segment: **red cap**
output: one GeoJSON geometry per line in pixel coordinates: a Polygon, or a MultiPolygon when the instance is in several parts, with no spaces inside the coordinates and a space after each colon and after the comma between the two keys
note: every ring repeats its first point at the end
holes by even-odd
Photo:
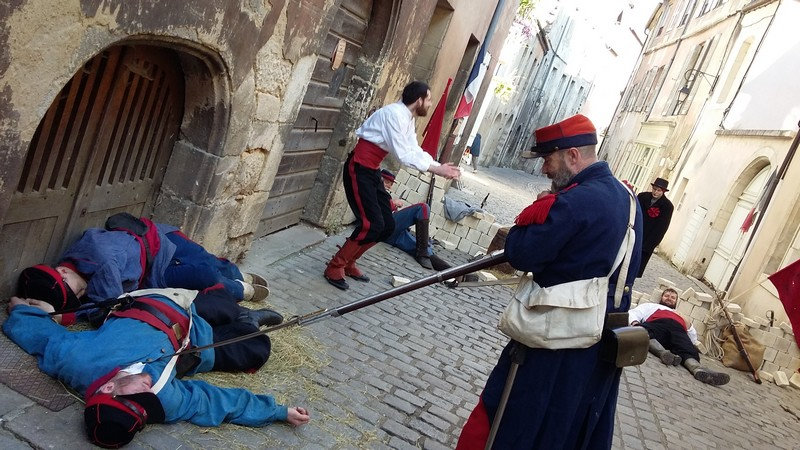
{"type": "Polygon", "coordinates": [[[533,158],[545,156],[560,149],[567,149],[573,147],[580,147],[597,144],[597,140],[596,129],[590,120],[583,115],[577,114],[562,121],[555,124],[540,128],[535,131],[536,145],[529,151],[523,152],[522,156],[526,158],[533,158]]]}

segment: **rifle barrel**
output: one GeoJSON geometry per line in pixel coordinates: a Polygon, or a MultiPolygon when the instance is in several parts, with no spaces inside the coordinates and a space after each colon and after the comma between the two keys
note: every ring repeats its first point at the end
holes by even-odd
{"type": "Polygon", "coordinates": [[[507,258],[503,250],[499,250],[474,261],[452,267],[443,271],[418,279],[406,284],[394,288],[344,305],[331,310],[331,315],[337,317],[362,308],[399,295],[443,281],[507,262],[507,258]]]}

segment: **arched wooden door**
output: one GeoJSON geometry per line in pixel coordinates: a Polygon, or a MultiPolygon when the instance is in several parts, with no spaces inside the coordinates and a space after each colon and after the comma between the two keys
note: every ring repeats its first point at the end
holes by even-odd
{"type": "Polygon", "coordinates": [[[257,232],[259,237],[298,223],[313,187],[321,161],[328,148],[344,102],[365,39],[372,7],[372,0],[344,0],[340,7],[324,42],[318,53],[318,59],[295,123],[286,142],[283,155],[257,232]],[[332,70],[331,58],[341,39],[346,45],[341,66],[332,70]]]}
{"type": "Polygon", "coordinates": [[[182,120],[184,91],[182,73],[175,53],[166,49],[144,46],[116,46],[106,50],[86,63],[61,90],[41,121],[30,144],[21,176],[0,232],[0,247],[5,251],[0,266],[3,292],[8,294],[20,269],[41,262],[53,262],[86,227],[102,226],[106,217],[124,210],[135,215],[148,215],[151,210],[182,120]]]}
{"type": "Polygon", "coordinates": [[[742,259],[749,236],[754,231],[752,227],[746,232],[741,231],[741,227],[745,219],[761,195],[768,180],[770,171],[770,165],[762,169],[750,182],[738,200],[706,270],[704,275],[705,279],[718,289],[725,289],[727,283],[731,277],[736,266],[742,259]]]}

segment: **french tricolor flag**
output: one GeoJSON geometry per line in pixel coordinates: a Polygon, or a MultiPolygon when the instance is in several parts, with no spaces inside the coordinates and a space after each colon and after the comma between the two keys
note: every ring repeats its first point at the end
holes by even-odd
{"type": "Polygon", "coordinates": [[[491,59],[491,54],[486,54],[485,47],[485,41],[481,46],[477,58],[469,75],[466,88],[453,118],[458,119],[468,116],[470,113],[491,59]]]}

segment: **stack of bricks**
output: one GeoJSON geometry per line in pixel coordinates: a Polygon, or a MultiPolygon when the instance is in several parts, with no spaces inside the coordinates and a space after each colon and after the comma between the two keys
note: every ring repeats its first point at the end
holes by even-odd
{"type": "MultiPolygon", "coordinates": [[[[774,381],[777,386],[792,386],[800,389],[800,349],[797,344],[791,326],[783,321],[777,326],[771,326],[766,318],[757,317],[753,319],[744,316],[739,305],[732,303],[726,307],[733,321],[745,325],[755,340],[766,347],[764,355],[764,361],[759,372],[760,377],[766,381],[774,381]]],[[[648,302],[659,302],[661,294],[668,286],[679,291],[679,300],[676,308],[677,312],[693,324],[699,336],[703,336],[707,328],[706,319],[713,300],[713,296],[700,292],[696,292],[692,287],[681,292],[670,280],[659,278],[659,289],[654,289],[651,295],[633,290],[631,308],[638,304],[648,302]]],[[[707,352],[702,342],[698,347],[702,354],[707,352]]]]}
{"type": "MultiPolygon", "coordinates": [[[[436,177],[432,199],[431,212],[429,227],[430,237],[439,241],[442,246],[449,250],[458,250],[473,255],[485,253],[492,240],[499,229],[505,226],[495,222],[495,217],[489,213],[477,212],[464,218],[458,222],[453,222],[445,218],[444,214],[443,197],[449,181],[441,177],[436,177]]],[[[408,205],[425,202],[430,184],[430,175],[426,173],[412,172],[401,170],[396,176],[394,187],[394,197],[401,199],[408,205]]]]}

